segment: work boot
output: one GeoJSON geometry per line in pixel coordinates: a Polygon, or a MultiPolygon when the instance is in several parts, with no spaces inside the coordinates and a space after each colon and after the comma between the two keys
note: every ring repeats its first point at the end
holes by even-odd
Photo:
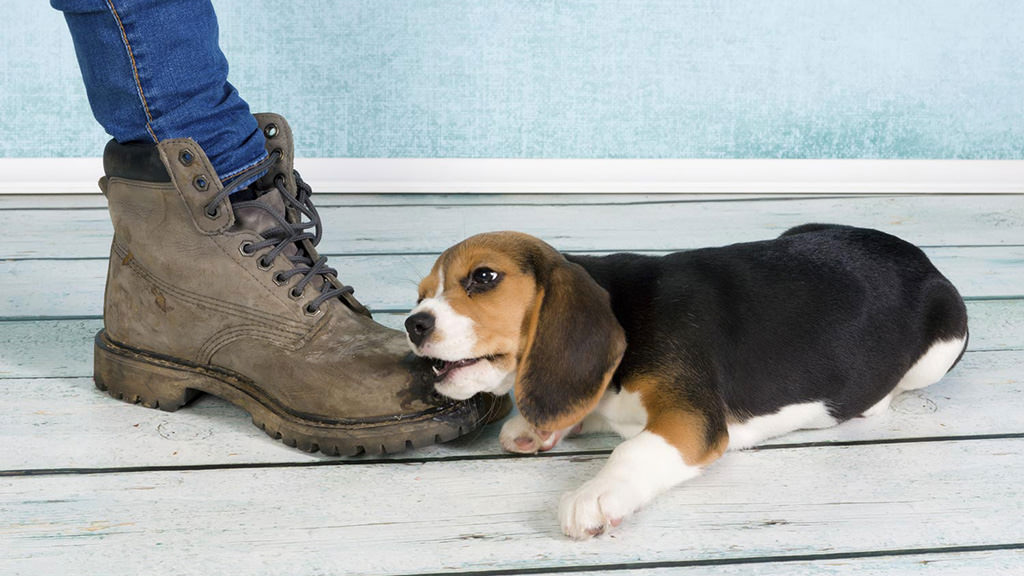
{"type": "Polygon", "coordinates": [[[268,114],[256,116],[267,139],[268,159],[232,180],[240,183],[266,171],[256,184],[228,198],[237,186],[219,180],[202,149],[191,139],[166,140],[158,144],[108,144],[104,156],[105,174],[99,183],[108,200],[114,230],[104,304],[104,327],[95,338],[94,376],[97,387],[120,399],[172,412],[204,392],[223,398],[249,412],[258,427],[292,447],[334,455],[392,453],[411,447],[446,441],[468,433],[507,410],[509,401],[479,396],[464,402],[453,402],[434,393],[431,367],[410,353],[403,333],[380,326],[315,249],[321,234],[321,220],[310,198],[311,190],[292,169],[293,145],[290,129],[282,117],[268,114]]]}

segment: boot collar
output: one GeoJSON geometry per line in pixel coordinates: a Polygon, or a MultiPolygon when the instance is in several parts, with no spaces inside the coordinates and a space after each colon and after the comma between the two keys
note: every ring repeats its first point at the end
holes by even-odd
{"type": "Polygon", "coordinates": [[[106,145],[103,156],[104,172],[108,178],[120,178],[139,181],[167,183],[172,181],[170,175],[163,163],[156,145],[150,142],[132,142],[121,144],[112,139],[106,145]]]}

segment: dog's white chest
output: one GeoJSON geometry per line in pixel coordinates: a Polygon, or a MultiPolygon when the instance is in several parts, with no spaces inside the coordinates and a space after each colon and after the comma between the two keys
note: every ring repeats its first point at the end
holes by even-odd
{"type": "Polygon", "coordinates": [[[646,427],[648,418],[647,412],[642,403],[639,392],[622,390],[618,392],[610,391],[605,393],[600,402],[596,411],[606,422],[608,428],[625,438],[631,438],[637,435],[646,427]]]}

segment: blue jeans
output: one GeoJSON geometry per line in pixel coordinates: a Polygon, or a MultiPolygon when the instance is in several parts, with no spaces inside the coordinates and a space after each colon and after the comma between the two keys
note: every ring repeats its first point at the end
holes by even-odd
{"type": "Polygon", "coordinates": [[[194,139],[205,151],[221,180],[225,181],[266,157],[264,137],[246,103],[227,79],[228,63],[218,44],[218,26],[214,10],[209,0],[51,0],[51,6],[63,12],[71,33],[91,108],[96,119],[111,136],[121,143],[136,141],[158,142],[165,139],[188,137],[194,139]]]}

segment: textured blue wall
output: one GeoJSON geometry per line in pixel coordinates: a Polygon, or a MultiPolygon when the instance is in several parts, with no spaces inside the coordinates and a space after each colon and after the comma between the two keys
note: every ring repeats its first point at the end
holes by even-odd
{"type": "MultiPolygon", "coordinates": [[[[615,0],[513,1],[463,0],[231,1],[215,1],[221,19],[222,45],[232,64],[231,78],[254,108],[285,113],[297,129],[299,153],[308,156],[397,157],[982,158],[1024,159],[1024,0],[615,0]]],[[[68,34],[61,16],[41,1],[2,0],[4,18],[0,19],[0,156],[96,156],[106,139],[90,115],[68,34]]]]}

